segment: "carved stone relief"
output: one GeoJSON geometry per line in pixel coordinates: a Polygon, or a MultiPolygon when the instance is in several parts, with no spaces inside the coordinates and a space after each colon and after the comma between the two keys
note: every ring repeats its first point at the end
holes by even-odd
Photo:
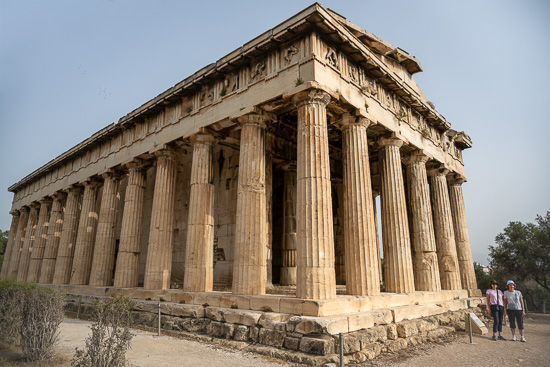
{"type": "Polygon", "coordinates": [[[358,68],[355,65],[349,64],[349,75],[351,80],[356,83],[359,83],[360,81],[358,68]]]}
{"type": "Polygon", "coordinates": [[[289,46],[284,52],[284,59],[287,63],[288,65],[293,60],[294,56],[298,54],[299,53],[299,49],[298,48],[294,46],[289,46]]]}
{"type": "Polygon", "coordinates": [[[338,58],[337,54],[334,49],[329,48],[328,49],[327,53],[325,57],[329,65],[334,66],[332,67],[338,68],[339,66],[338,58]]]}
{"type": "Polygon", "coordinates": [[[266,69],[265,60],[260,60],[252,65],[251,70],[251,79],[252,81],[256,81],[263,77],[266,73],[266,69]]]}
{"type": "Polygon", "coordinates": [[[214,91],[212,87],[210,86],[203,86],[200,92],[199,98],[200,102],[200,107],[206,106],[212,102],[214,97],[214,91]]]}
{"type": "Polygon", "coordinates": [[[239,80],[238,75],[237,75],[233,73],[230,73],[226,75],[226,76],[223,83],[223,88],[225,89],[226,93],[230,93],[238,89],[239,87],[239,80]]]}

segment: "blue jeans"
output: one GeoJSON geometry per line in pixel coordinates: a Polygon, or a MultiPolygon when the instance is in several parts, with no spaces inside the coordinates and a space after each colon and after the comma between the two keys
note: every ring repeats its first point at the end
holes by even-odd
{"type": "MultiPolygon", "coordinates": [[[[492,311],[492,316],[494,320],[493,327],[493,333],[500,332],[502,332],[502,325],[503,319],[504,307],[500,305],[499,304],[496,311],[492,311]]],[[[492,309],[495,307],[491,307],[492,309]]]]}

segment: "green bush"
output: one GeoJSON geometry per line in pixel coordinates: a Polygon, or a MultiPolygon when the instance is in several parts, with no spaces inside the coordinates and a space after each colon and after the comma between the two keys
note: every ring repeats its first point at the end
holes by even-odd
{"type": "Polygon", "coordinates": [[[130,342],[133,336],[128,329],[130,324],[132,311],[134,307],[134,303],[124,296],[101,300],[97,300],[93,302],[93,316],[96,321],[91,325],[92,334],[86,339],[84,351],[77,348],[71,364],[73,367],[116,367],[125,365],[125,355],[130,346],[130,342]]]}
{"type": "Polygon", "coordinates": [[[39,287],[35,284],[23,284],[10,281],[0,281],[0,331],[0,341],[7,344],[20,345],[23,353],[28,361],[43,361],[51,357],[58,334],[57,330],[64,317],[65,296],[61,292],[39,287]]]}

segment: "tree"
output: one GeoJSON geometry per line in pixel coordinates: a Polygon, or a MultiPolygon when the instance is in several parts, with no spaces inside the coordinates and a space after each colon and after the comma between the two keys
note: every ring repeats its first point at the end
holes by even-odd
{"type": "Polygon", "coordinates": [[[3,263],[4,255],[5,253],[8,240],[9,231],[2,231],[0,228],[0,270],[1,268],[3,263]]]}
{"type": "Polygon", "coordinates": [[[535,300],[544,301],[550,297],[550,211],[544,216],[538,215],[535,223],[510,222],[503,232],[496,236],[496,246],[489,246],[489,255],[494,273],[508,279],[514,279],[516,283],[525,285],[525,289],[530,288],[532,292],[543,292],[537,297],[533,296],[535,300]]]}

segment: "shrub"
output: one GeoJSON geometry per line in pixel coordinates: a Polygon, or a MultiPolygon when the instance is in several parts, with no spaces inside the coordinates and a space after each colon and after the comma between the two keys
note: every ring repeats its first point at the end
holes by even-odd
{"type": "Polygon", "coordinates": [[[0,341],[7,344],[16,345],[20,344],[24,355],[28,361],[43,361],[49,358],[53,352],[53,347],[58,335],[57,330],[64,317],[64,310],[65,296],[60,292],[38,287],[36,284],[23,284],[10,281],[0,281],[0,331],[0,341]]]}
{"type": "Polygon", "coordinates": [[[23,353],[28,361],[43,361],[48,359],[52,356],[54,348],[53,348],[59,334],[58,329],[60,324],[63,320],[64,316],[65,295],[61,292],[39,287],[30,287],[25,290],[24,304],[22,311],[21,344],[23,353]]]}
{"type": "Polygon", "coordinates": [[[24,303],[24,293],[25,285],[9,280],[5,281],[0,281],[0,330],[3,330],[0,334],[0,341],[7,344],[16,345],[20,343],[20,333],[22,318],[21,310],[24,303]]]}
{"type": "Polygon", "coordinates": [[[92,334],[86,339],[84,351],[77,348],[71,364],[73,367],[116,367],[125,365],[125,355],[130,346],[130,342],[133,336],[128,329],[130,322],[134,303],[127,298],[122,296],[104,300],[96,300],[93,304],[93,314],[96,321],[91,326],[92,334]]]}

